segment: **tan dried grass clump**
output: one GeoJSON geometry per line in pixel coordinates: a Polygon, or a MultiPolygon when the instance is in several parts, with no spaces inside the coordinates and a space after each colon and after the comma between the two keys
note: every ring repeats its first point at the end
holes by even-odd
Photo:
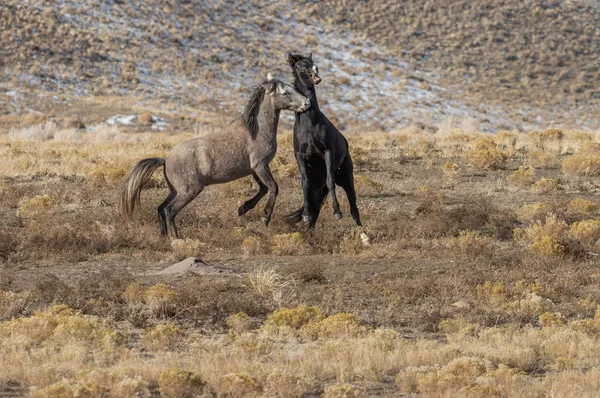
{"type": "Polygon", "coordinates": [[[538,195],[544,195],[549,193],[554,192],[558,189],[558,182],[554,179],[550,179],[542,178],[535,183],[531,188],[531,192],[538,195]]]}
{"type": "Polygon", "coordinates": [[[446,178],[450,179],[451,180],[455,180],[459,178],[460,176],[460,169],[458,165],[454,162],[450,161],[447,161],[441,168],[446,178]]]}
{"type": "Polygon", "coordinates": [[[550,152],[536,151],[532,151],[526,155],[526,164],[532,167],[542,169],[546,169],[554,167],[557,163],[557,154],[550,152]]]}
{"type": "Polygon", "coordinates": [[[137,123],[140,125],[146,126],[152,124],[153,120],[154,122],[153,116],[149,113],[143,113],[137,116],[137,123]]]}
{"type": "Polygon", "coordinates": [[[144,301],[148,306],[151,311],[157,315],[166,315],[172,310],[175,304],[176,297],[176,293],[170,286],[163,284],[158,284],[150,287],[144,293],[144,301]]]}
{"type": "Polygon", "coordinates": [[[233,373],[221,376],[220,383],[221,393],[225,396],[242,398],[243,397],[254,398],[260,396],[263,391],[263,387],[257,378],[245,373],[233,373]]]}
{"type": "Polygon", "coordinates": [[[433,213],[438,213],[443,211],[443,207],[447,200],[446,195],[443,193],[433,188],[426,186],[421,186],[416,194],[419,205],[417,212],[426,214],[433,213]]]}
{"type": "Polygon", "coordinates": [[[559,141],[561,141],[564,137],[563,131],[559,129],[555,128],[550,128],[544,131],[533,131],[530,135],[535,146],[541,149],[548,147],[548,144],[559,141]]]}
{"type": "Polygon", "coordinates": [[[141,337],[141,341],[144,347],[150,351],[156,352],[177,350],[185,340],[186,334],[184,329],[171,322],[166,322],[150,328],[146,329],[141,337]]]}
{"type": "Polygon", "coordinates": [[[506,154],[496,148],[497,146],[493,139],[487,137],[485,138],[481,138],[476,141],[474,146],[474,150],[466,153],[466,158],[474,169],[481,170],[494,170],[503,167],[507,159],[506,154]]]}
{"type": "Polygon", "coordinates": [[[528,248],[534,253],[543,257],[554,256],[561,256],[565,254],[567,250],[567,246],[568,228],[566,223],[552,214],[548,216],[544,222],[540,221],[523,229],[515,229],[515,238],[526,243],[528,248]]]}
{"type": "Polygon", "coordinates": [[[544,220],[548,215],[552,213],[552,208],[549,204],[542,202],[535,202],[537,203],[528,204],[521,206],[515,213],[519,221],[523,223],[532,223],[538,221],[544,220]]]}
{"type": "Polygon", "coordinates": [[[34,299],[34,295],[28,291],[19,292],[5,291],[0,290],[0,320],[15,317],[21,314],[34,299]]]}
{"type": "Polygon", "coordinates": [[[201,255],[201,249],[203,245],[199,240],[187,238],[185,239],[175,239],[171,241],[171,246],[175,255],[177,259],[182,260],[191,257],[197,257],[201,255]]]}
{"type": "Polygon", "coordinates": [[[271,248],[271,252],[276,255],[296,255],[301,254],[306,251],[307,247],[305,242],[302,236],[299,232],[295,232],[291,233],[274,235],[271,240],[272,241],[271,248]]]}
{"type": "Polygon", "coordinates": [[[130,305],[134,305],[143,303],[145,290],[143,288],[139,283],[133,283],[128,285],[125,291],[121,296],[121,297],[126,303],[130,305]]]}
{"type": "Polygon", "coordinates": [[[524,166],[520,166],[519,169],[507,177],[507,181],[511,184],[516,186],[523,187],[531,185],[535,180],[535,171],[532,167],[524,166]]]}
{"type": "Polygon", "coordinates": [[[567,157],[562,164],[562,169],[565,174],[571,174],[581,176],[596,176],[600,175],[600,157],[596,154],[587,154],[577,154],[567,157]]]}
{"type": "Polygon", "coordinates": [[[571,212],[582,215],[593,213],[597,212],[600,206],[598,203],[590,201],[585,199],[579,198],[575,198],[570,202],[568,207],[571,212]]]}
{"type": "Polygon", "coordinates": [[[585,220],[580,222],[576,222],[571,225],[569,232],[569,236],[579,242],[585,249],[590,250],[595,250],[598,246],[598,242],[600,239],[600,220],[585,220]]]}
{"type": "Polygon", "coordinates": [[[263,238],[256,236],[249,236],[244,239],[241,246],[243,251],[244,257],[249,258],[254,256],[267,254],[269,252],[269,248],[267,243],[263,238]]]}
{"type": "Polygon", "coordinates": [[[367,396],[366,392],[361,388],[355,385],[350,384],[346,383],[335,383],[337,384],[330,385],[325,388],[322,398],[359,398],[367,396]]]}
{"type": "Polygon", "coordinates": [[[228,317],[227,320],[227,324],[231,333],[239,335],[250,330],[252,319],[250,316],[243,312],[240,312],[235,314],[228,317]]]}
{"type": "Polygon", "coordinates": [[[447,249],[459,251],[457,252],[471,256],[486,256],[493,252],[494,248],[494,241],[490,238],[482,235],[476,231],[472,231],[464,230],[466,231],[461,231],[458,237],[446,238],[443,242],[447,249]]]}
{"type": "Polygon", "coordinates": [[[199,396],[202,394],[206,383],[200,376],[190,371],[175,367],[164,370],[160,375],[158,381],[160,389],[161,395],[166,398],[191,398],[199,396]]]}
{"type": "Polygon", "coordinates": [[[34,217],[39,216],[47,213],[52,210],[55,206],[55,201],[48,195],[37,195],[31,198],[22,200],[17,210],[16,215],[20,217],[34,217]]]}

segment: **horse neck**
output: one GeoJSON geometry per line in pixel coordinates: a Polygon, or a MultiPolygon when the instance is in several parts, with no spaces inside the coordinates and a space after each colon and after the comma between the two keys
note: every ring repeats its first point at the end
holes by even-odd
{"type": "Polygon", "coordinates": [[[316,90],[314,85],[310,86],[303,84],[297,76],[294,76],[294,87],[296,91],[303,95],[307,98],[310,99],[311,103],[309,110],[319,110],[319,107],[317,99],[316,90]]]}
{"type": "Polygon", "coordinates": [[[270,97],[265,96],[265,98],[262,103],[258,115],[258,120],[259,130],[257,135],[257,139],[269,141],[276,141],[276,135],[280,113],[280,109],[275,109],[273,105],[270,97]]]}

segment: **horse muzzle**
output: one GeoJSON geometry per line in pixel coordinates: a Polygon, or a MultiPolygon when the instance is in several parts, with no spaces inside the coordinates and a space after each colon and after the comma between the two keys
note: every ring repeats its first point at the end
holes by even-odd
{"type": "Polygon", "coordinates": [[[307,98],[302,106],[300,106],[298,112],[303,112],[309,109],[311,104],[311,103],[310,99],[307,98]]]}

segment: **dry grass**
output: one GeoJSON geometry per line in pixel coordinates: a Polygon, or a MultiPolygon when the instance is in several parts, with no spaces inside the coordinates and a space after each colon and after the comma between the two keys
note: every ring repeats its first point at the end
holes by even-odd
{"type": "MultiPolygon", "coordinates": [[[[264,228],[256,211],[238,219],[234,210],[254,192],[245,179],[237,185],[209,187],[177,217],[184,240],[170,242],[159,238],[155,207],[165,198],[166,188],[158,183],[143,191],[141,208],[133,223],[124,225],[118,215],[118,173],[145,156],[161,156],[189,134],[141,136],[108,129],[104,140],[82,131],[79,139],[58,129],[52,139],[37,138],[35,151],[30,142],[0,134],[0,154],[3,158],[0,192],[0,391],[18,386],[32,396],[227,396],[370,396],[384,388],[391,394],[417,394],[429,396],[536,396],[565,394],[565,383],[578,383],[583,395],[596,392],[597,342],[600,329],[600,280],[593,267],[600,237],[593,179],[588,176],[565,174],[555,168],[527,169],[529,155],[561,142],[556,161],[573,156],[563,152],[586,154],[594,147],[568,133],[546,140],[518,134],[487,136],[457,132],[441,137],[421,131],[418,140],[374,133],[350,138],[363,164],[357,179],[360,211],[373,244],[361,246],[342,192],[340,198],[346,219],[334,223],[327,200],[315,232],[283,222],[281,216],[301,204],[299,178],[283,169],[294,164],[282,157],[277,177],[281,189],[272,226],[264,228]],[[187,277],[148,275],[148,271],[163,268],[181,258],[198,255],[216,267],[235,271],[187,277]],[[474,172],[468,168],[473,151],[502,151],[503,165],[474,172]],[[529,184],[534,174],[539,181],[532,189],[514,189],[529,184]]],[[[290,150],[289,136],[283,134],[279,147],[290,150]]]]}

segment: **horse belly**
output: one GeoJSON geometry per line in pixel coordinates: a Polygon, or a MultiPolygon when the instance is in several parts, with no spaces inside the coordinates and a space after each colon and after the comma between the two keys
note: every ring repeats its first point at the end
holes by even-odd
{"type": "Polygon", "coordinates": [[[251,170],[248,158],[237,157],[233,156],[233,157],[222,158],[214,160],[214,164],[211,175],[206,177],[210,184],[219,184],[233,181],[251,174],[251,170]]]}

